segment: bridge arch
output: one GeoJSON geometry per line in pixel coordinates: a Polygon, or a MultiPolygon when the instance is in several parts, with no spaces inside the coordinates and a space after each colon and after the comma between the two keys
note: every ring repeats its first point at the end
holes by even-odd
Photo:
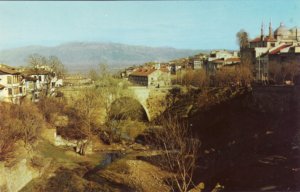
{"type": "Polygon", "coordinates": [[[108,113],[108,115],[110,119],[116,119],[121,120],[128,117],[132,119],[139,120],[145,120],[150,121],[151,119],[149,112],[146,106],[137,99],[132,97],[126,96],[115,99],[111,104],[108,113]]]}

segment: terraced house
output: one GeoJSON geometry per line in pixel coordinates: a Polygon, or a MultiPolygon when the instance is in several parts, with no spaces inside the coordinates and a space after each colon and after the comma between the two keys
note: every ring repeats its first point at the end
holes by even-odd
{"type": "Polygon", "coordinates": [[[20,73],[14,68],[1,64],[0,65],[0,101],[9,102],[15,103],[16,104],[20,103],[21,99],[26,95],[25,81],[22,77],[20,73]]]}

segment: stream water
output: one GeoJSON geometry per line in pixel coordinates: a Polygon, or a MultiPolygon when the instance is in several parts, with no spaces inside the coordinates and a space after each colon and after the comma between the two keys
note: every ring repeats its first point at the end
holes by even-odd
{"type": "Polygon", "coordinates": [[[121,158],[125,155],[119,152],[113,152],[111,153],[106,153],[100,163],[97,165],[92,169],[85,173],[86,174],[82,177],[86,178],[93,174],[94,174],[103,169],[112,163],[120,158],[121,158]]]}

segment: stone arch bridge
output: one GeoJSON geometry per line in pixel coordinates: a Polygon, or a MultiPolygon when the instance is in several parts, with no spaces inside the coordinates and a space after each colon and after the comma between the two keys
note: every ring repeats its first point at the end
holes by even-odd
{"type": "Polygon", "coordinates": [[[169,90],[168,88],[149,88],[145,87],[131,86],[133,87],[129,87],[129,93],[118,97],[113,100],[112,100],[111,104],[112,104],[117,100],[119,100],[125,98],[131,98],[137,101],[138,101],[145,111],[148,121],[152,121],[167,109],[167,102],[166,98],[168,94],[169,90]]]}
{"type": "MultiPolygon", "coordinates": [[[[166,98],[169,92],[169,88],[150,88],[138,86],[133,86],[129,87],[127,92],[122,94],[121,96],[116,96],[116,98],[111,99],[110,105],[112,105],[116,100],[124,98],[131,98],[137,101],[143,108],[144,109],[147,116],[148,121],[152,121],[167,109],[167,100],[166,98]]],[[[78,87],[72,86],[74,87],[64,87],[59,90],[63,92],[63,93],[66,98],[71,98],[75,97],[76,99],[76,95],[83,91],[87,87],[78,87]]]]}

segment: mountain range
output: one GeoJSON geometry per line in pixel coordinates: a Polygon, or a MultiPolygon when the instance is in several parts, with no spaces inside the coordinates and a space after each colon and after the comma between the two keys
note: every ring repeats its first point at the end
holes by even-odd
{"type": "Polygon", "coordinates": [[[2,63],[13,66],[22,66],[26,65],[26,62],[29,55],[36,54],[48,57],[53,55],[58,57],[66,67],[68,71],[75,72],[82,71],[86,71],[89,69],[94,68],[101,63],[106,63],[112,68],[124,68],[128,66],[142,64],[151,61],[156,61],[163,62],[175,59],[194,55],[201,52],[208,52],[206,50],[177,49],[169,47],[152,47],[122,44],[118,43],[101,43],[73,42],[51,47],[41,46],[29,46],[0,51],[0,63],[2,63]]]}

